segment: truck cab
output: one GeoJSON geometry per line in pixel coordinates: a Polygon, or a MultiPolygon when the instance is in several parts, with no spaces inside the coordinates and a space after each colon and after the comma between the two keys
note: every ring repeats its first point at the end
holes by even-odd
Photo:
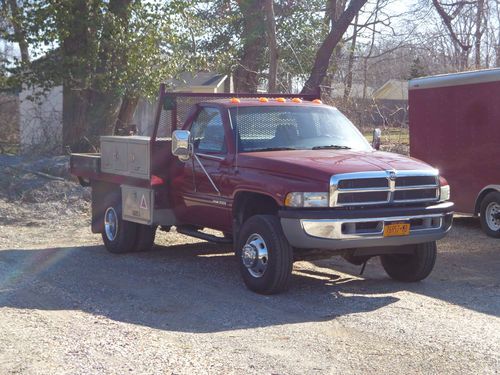
{"type": "MultiPolygon", "coordinates": [[[[379,256],[389,276],[400,281],[418,281],[428,276],[432,270],[436,256],[436,241],[445,236],[452,224],[453,203],[449,202],[449,185],[436,169],[419,160],[374,149],[357,129],[338,109],[324,104],[318,99],[298,95],[230,98],[215,97],[196,101],[186,113],[183,125],[177,128],[180,94],[173,98],[166,94],[160,96],[158,120],[149,143],[149,178],[141,181],[127,172],[102,173],[99,167],[83,168],[84,155],[72,156],[72,171],[93,187],[93,232],[101,232],[107,249],[114,252],[146,250],[152,246],[156,227],[169,231],[173,225],[180,233],[216,242],[233,244],[243,280],[249,289],[259,293],[272,294],[285,290],[289,285],[294,260],[318,249],[332,255],[340,255],[352,263],[363,265],[370,257],[379,256]],[[163,111],[170,111],[171,139],[159,137],[163,111]],[[221,231],[222,235],[218,236],[204,232],[205,228],[221,231]]],[[[121,137],[122,143],[130,144],[133,138],[121,137]]],[[[103,150],[101,155],[117,155],[103,150]]]]}

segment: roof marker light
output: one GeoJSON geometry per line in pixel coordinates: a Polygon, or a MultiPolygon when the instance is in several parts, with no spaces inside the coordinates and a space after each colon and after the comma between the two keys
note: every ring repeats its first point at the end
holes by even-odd
{"type": "Polygon", "coordinates": [[[267,103],[269,101],[268,98],[262,97],[260,97],[259,100],[259,102],[263,103],[267,103]]]}
{"type": "Polygon", "coordinates": [[[286,101],[286,99],[282,97],[280,97],[276,99],[276,102],[283,103],[287,102],[286,101]]]}
{"type": "Polygon", "coordinates": [[[299,98],[293,98],[291,101],[294,103],[302,103],[302,100],[299,98]]]}
{"type": "Polygon", "coordinates": [[[240,99],[238,98],[236,98],[234,97],[230,99],[230,102],[236,104],[236,103],[240,103],[240,99]]]}
{"type": "Polygon", "coordinates": [[[312,103],[317,104],[322,104],[322,101],[319,99],[314,99],[312,102],[312,103]]]}

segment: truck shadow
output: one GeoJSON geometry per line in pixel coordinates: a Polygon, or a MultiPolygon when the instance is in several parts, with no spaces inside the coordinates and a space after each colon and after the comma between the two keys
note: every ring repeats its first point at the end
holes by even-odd
{"type": "Polygon", "coordinates": [[[70,247],[66,248],[6,250],[0,251],[0,307],[47,310],[76,310],[104,316],[113,320],[173,331],[192,332],[212,332],[306,322],[330,320],[342,315],[374,311],[398,301],[394,296],[340,296],[336,282],[346,281],[340,278],[327,281],[300,274],[294,275],[293,286],[289,293],[273,296],[261,296],[248,291],[241,281],[234,255],[218,251],[217,246],[203,243],[167,247],[157,246],[152,252],[117,256],[109,253],[101,246],[70,247]]]}
{"type": "MultiPolygon", "coordinates": [[[[110,254],[101,246],[68,247],[64,248],[0,250],[0,307],[49,310],[77,310],[107,317],[113,320],[168,330],[187,332],[212,332],[306,322],[331,320],[337,317],[357,313],[368,313],[395,303],[400,299],[393,293],[407,291],[438,299],[486,314],[500,317],[500,283],[498,269],[500,258],[494,256],[495,249],[465,249],[461,251],[448,251],[447,247],[440,255],[435,270],[431,276],[421,283],[409,284],[394,282],[388,279],[378,261],[371,260],[362,279],[358,276],[359,268],[336,258],[315,261],[316,268],[306,261],[296,264],[290,292],[274,296],[261,296],[248,291],[241,281],[234,255],[226,249],[206,242],[165,247],[157,246],[149,253],[122,255],[110,254]]],[[[452,247],[471,231],[477,231],[475,227],[462,226],[448,243],[452,247]]]]}
{"type": "MultiPolygon", "coordinates": [[[[453,229],[446,239],[438,243],[438,256],[435,267],[431,275],[425,280],[419,283],[403,283],[390,280],[381,266],[378,258],[374,258],[369,261],[362,279],[356,277],[349,282],[343,283],[338,287],[341,292],[367,296],[371,295],[390,294],[400,291],[407,291],[434,298],[475,311],[498,317],[500,313],[500,242],[496,239],[487,237],[480,229],[478,218],[460,217],[455,220],[453,229]]],[[[313,262],[316,266],[326,270],[331,269],[353,275],[359,274],[360,267],[351,265],[339,258],[331,258],[313,262]]]]}

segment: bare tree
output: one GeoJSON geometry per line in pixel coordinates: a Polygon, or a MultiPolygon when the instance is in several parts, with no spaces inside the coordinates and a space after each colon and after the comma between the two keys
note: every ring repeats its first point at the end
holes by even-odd
{"type": "Polygon", "coordinates": [[[454,1],[432,0],[435,9],[444,25],[451,40],[456,61],[457,68],[462,69],[466,69],[470,64],[469,58],[473,51],[474,57],[473,63],[476,68],[482,67],[482,58],[484,50],[482,45],[484,33],[487,29],[489,15],[487,11],[488,5],[488,0],[454,1]]]}
{"type": "Polygon", "coordinates": [[[24,30],[22,24],[23,17],[23,13],[22,8],[18,7],[17,0],[1,0],[6,2],[7,7],[10,11],[10,22],[14,31],[14,37],[19,46],[20,51],[21,55],[21,60],[23,64],[27,64],[30,60],[29,51],[29,47],[24,30]]]}
{"type": "Polygon", "coordinates": [[[483,33],[483,19],[485,24],[487,22],[484,18],[484,0],[478,0],[477,3],[476,19],[475,42],[475,64],[476,68],[480,68],[481,64],[481,41],[483,33]]]}
{"type": "Polygon", "coordinates": [[[268,39],[269,53],[269,77],[268,92],[275,92],[277,83],[278,57],[278,49],[276,37],[276,23],[274,9],[274,5],[273,0],[265,0],[266,26],[268,39]]]}
{"type": "Polygon", "coordinates": [[[495,52],[496,56],[495,65],[496,67],[500,67],[500,26],[499,28],[500,22],[500,5],[498,0],[494,0],[495,5],[495,9],[497,26],[496,35],[496,41],[495,52]]]}
{"type": "Polygon", "coordinates": [[[313,67],[311,73],[302,90],[302,93],[313,93],[317,91],[326,75],[334,49],[342,38],[347,29],[356,15],[368,0],[351,0],[348,6],[337,19],[339,20],[333,23],[327,36],[317,51],[313,67]]]}
{"type": "Polygon", "coordinates": [[[348,61],[347,73],[345,82],[344,93],[344,99],[347,99],[349,96],[352,88],[353,78],[353,73],[354,61],[358,31],[358,25],[359,15],[356,15],[353,28],[353,33],[349,52],[348,61]]]}
{"type": "Polygon", "coordinates": [[[265,42],[265,23],[263,15],[264,11],[264,0],[237,0],[238,4],[243,16],[243,31],[242,35],[243,43],[243,51],[236,70],[234,78],[237,92],[256,92],[258,85],[258,75],[263,61],[265,42]]]}

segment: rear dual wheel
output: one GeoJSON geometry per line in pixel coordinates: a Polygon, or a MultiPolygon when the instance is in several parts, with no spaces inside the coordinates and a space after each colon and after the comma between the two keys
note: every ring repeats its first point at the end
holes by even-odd
{"type": "Polygon", "coordinates": [[[149,226],[131,222],[122,219],[122,215],[121,204],[116,203],[107,207],[104,216],[104,230],[102,234],[103,241],[107,250],[113,253],[121,254],[122,253],[146,251],[150,250],[154,243],[156,230],[156,226],[149,226]]]}

